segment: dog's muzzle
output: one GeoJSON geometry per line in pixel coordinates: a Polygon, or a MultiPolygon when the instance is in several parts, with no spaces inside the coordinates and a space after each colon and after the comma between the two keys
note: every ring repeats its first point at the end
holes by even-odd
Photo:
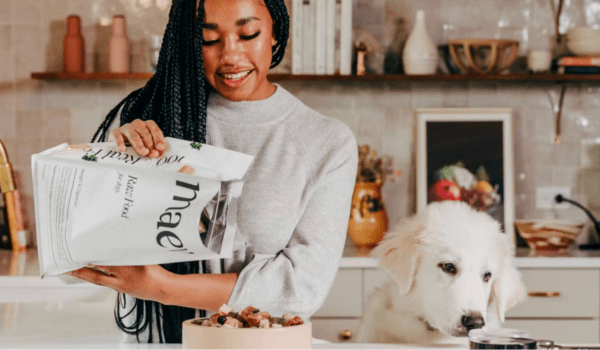
{"type": "Polygon", "coordinates": [[[461,322],[462,326],[466,327],[467,332],[473,329],[475,329],[482,328],[485,324],[484,318],[483,317],[480,312],[470,312],[468,313],[462,317],[461,322]]]}

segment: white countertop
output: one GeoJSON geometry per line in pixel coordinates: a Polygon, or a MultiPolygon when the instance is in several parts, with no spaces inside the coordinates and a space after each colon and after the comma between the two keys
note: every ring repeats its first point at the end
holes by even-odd
{"type": "MultiPolygon", "coordinates": [[[[0,303],[0,348],[37,348],[52,349],[89,348],[152,349],[182,349],[182,344],[135,344],[122,342],[122,334],[115,324],[113,316],[113,302],[105,301],[103,302],[47,302],[25,303],[0,303]]],[[[393,344],[364,344],[342,343],[329,343],[317,340],[313,341],[313,349],[413,349],[417,348],[424,349],[468,349],[468,339],[460,338],[458,344],[435,345],[393,344]]],[[[579,345],[579,346],[592,347],[600,347],[600,344],[579,345]]]]}
{"type": "MultiPolygon", "coordinates": [[[[535,255],[529,248],[518,248],[516,252],[515,263],[518,268],[600,268],[600,251],[583,251],[576,249],[569,251],[567,255],[551,256],[535,255]]],[[[19,285],[26,283],[40,283],[40,277],[37,249],[30,249],[23,253],[15,254],[8,250],[0,250],[0,283],[5,286],[9,283],[18,283],[15,279],[10,277],[19,277],[18,281],[19,285]]],[[[378,260],[369,256],[371,249],[358,247],[349,238],[346,243],[340,264],[340,268],[375,268],[379,267],[378,260]]],[[[46,286],[63,285],[61,281],[56,278],[47,278],[42,281],[46,286]]]]}
{"type": "MultiPolygon", "coordinates": [[[[516,250],[515,265],[519,268],[600,268],[600,251],[584,251],[576,249],[571,250],[565,255],[547,256],[549,255],[537,255],[528,248],[519,248],[516,250]]],[[[377,268],[379,265],[377,259],[369,256],[371,249],[356,246],[349,238],[346,243],[342,259],[341,258],[340,268],[377,268]]]]}

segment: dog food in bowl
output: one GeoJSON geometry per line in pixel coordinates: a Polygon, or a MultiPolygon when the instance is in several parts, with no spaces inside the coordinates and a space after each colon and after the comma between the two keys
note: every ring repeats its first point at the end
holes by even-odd
{"type": "Polygon", "coordinates": [[[236,312],[224,304],[218,311],[209,318],[200,318],[188,320],[183,323],[183,349],[240,349],[244,348],[269,349],[311,348],[312,328],[310,322],[305,322],[298,316],[293,316],[285,313],[282,317],[272,317],[269,312],[262,311],[256,308],[249,306],[240,312],[236,312]]]}
{"type": "Polygon", "coordinates": [[[537,252],[556,252],[565,251],[569,246],[577,237],[583,231],[584,223],[554,220],[530,219],[532,220],[515,220],[515,227],[520,236],[525,240],[531,249],[537,252]]]}

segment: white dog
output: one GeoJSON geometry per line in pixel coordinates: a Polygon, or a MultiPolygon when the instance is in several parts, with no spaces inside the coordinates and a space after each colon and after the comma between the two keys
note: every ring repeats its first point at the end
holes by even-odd
{"type": "Polygon", "coordinates": [[[502,233],[499,223],[488,215],[474,210],[465,203],[457,201],[446,201],[430,204],[423,214],[404,220],[396,230],[388,233],[371,254],[380,261],[380,266],[392,275],[392,281],[374,292],[370,297],[357,337],[357,343],[408,343],[425,344],[449,342],[456,342],[456,337],[466,336],[471,329],[481,328],[485,325],[499,327],[504,320],[504,312],[525,297],[525,289],[519,273],[512,263],[513,250],[508,237],[502,233]]]}

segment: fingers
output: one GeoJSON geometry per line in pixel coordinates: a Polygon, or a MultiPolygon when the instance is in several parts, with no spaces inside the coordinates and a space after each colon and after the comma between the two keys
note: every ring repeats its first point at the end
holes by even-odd
{"type": "Polygon", "coordinates": [[[133,122],[126,124],[115,130],[111,133],[111,137],[116,143],[119,151],[124,152],[126,149],[125,142],[128,141],[137,153],[142,156],[148,156],[154,158],[159,157],[166,148],[166,144],[163,133],[155,122],[151,120],[145,121],[136,118],[133,122]]]}
{"type": "Polygon", "coordinates": [[[142,156],[146,156],[151,151],[146,148],[143,141],[138,132],[132,124],[127,124],[119,128],[120,132],[126,137],[131,145],[138,154],[142,156]]]}
{"type": "Polygon", "coordinates": [[[97,285],[104,286],[112,287],[116,278],[103,272],[102,271],[86,267],[70,272],[70,275],[74,276],[74,277],[82,279],[86,281],[97,285]]]}
{"type": "Polygon", "coordinates": [[[160,151],[164,151],[166,147],[166,142],[165,142],[163,133],[158,126],[153,120],[148,120],[146,123],[151,133],[154,143],[156,150],[160,151]]]}
{"type": "Polygon", "coordinates": [[[183,173],[193,175],[195,170],[194,169],[194,168],[188,165],[184,165],[180,170],[178,170],[179,173],[183,173]]]}

